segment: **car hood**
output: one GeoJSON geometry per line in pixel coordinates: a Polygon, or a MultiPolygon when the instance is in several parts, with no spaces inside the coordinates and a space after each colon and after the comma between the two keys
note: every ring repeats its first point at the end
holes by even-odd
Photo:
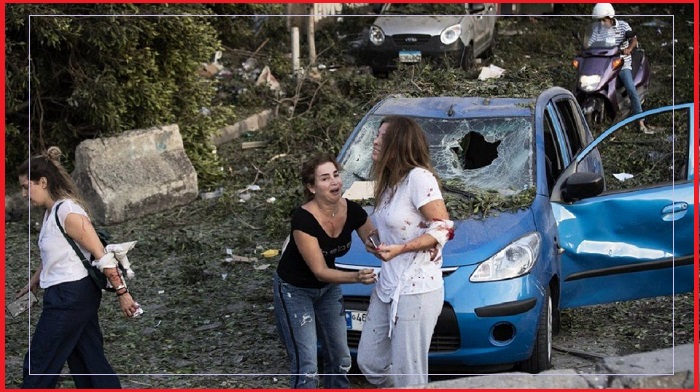
{"type": "Polygon", "coordinates": [[[436,36],[440,34],[447,27],[460,23],[463,16],[383,16],[376,19],[374,24],[382,29],[385,35],[390,36],[401,34],[412,34],[416,35],[421,34],[436,36]]]}
{"type": "MultiPolygon", "coordinates": [[[[443,267],[456,267],[480,263],[490,257],[513,241],[525,234],[536,230],[532,209],[528,208],[513,212],[501,212],[483,219],[468,219],[455,221],[454,238],[447,243],[443,250],[443,267]]],[[[336,260],[337,264],[377,267],[381,266],[379,260],[365,250],[364,245],[355,234],[352,247],[347,255],[336,260]]],[[[371,214],[371,209],[367,212],[371,214]]]]}

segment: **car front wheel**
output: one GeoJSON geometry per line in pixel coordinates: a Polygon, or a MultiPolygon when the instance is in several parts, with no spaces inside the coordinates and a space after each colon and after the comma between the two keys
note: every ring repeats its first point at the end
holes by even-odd
{"type": "Polygon", "coordinates": [[[544,304],[539,320],[537,332],[535,340],[535,345],[531,357],[520,363],[521,371],[529,373],[537,373],[551,368],[552,339],[553,323],[552,314],[553,316],[553,304],[549,289],[547,289],[544,299],[544,304]]]}
{"type": "Polygon", "coordinates": [[[463,51],[461,65],[464,70],[467,71],[471,70],[475,62],[474,49],[473,45],[469,44],[471,45],[466,46],[463,51]]]}

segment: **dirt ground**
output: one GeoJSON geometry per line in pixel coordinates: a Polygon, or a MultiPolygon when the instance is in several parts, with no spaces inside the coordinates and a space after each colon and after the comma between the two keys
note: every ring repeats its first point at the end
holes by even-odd
{"type": "MultiPolygon", "coordinates": [[[[116,299],[108,293],[104,296],[100,313],[107,355],[126,388],[288,388],[288,360],[277,335],[273,315],[271,280],[277,259],[263,257],[264,250],[280,248],[284,238],[271,237],[265,232],[266,216],[262,212],[272,194],[266,193],[265,176],[258,163],[268,161],[276,152],[253,149],[242,150],[239,143],[233,142],[218,148],[230,173],[223,197],[198,200],[186,206],[106,228],[116,242],[139,241],[129,256],[137,276],[129,287],[146,312],[141,318],[126,321],[120,316],[116,299]],[[247,202],[240,202],[236,191],[254,183],[262,187],[247,202]],[[231,260],[232,256],[249,257],[249,261],[231,260]]],[[[690,293],[671,297],[653,298],[563,311],[561,333],[554,337],[553,365],[555,369],[575,369],[582,373],[595,373],[594,363],[599,358],[654,350],[693,342],[693,297],[690,293]]],[[[558,51],[561,33],[553,33],[548,47],[528,41],[529,32],[551,29],[554,24],[544,18],[503,20],[494,63],[506,69],[539,68],[541,59],[558,51]]],[[[32,217],[25,215],[6,223],[6,301],[12,300],[14,291],[26,283],[28,253],[33,263],[38,262],[36,246],[40,216],[39,211],[32,211],[32,217]]],[[[21,366],[30,335],[30,327],[38,318],[41,309],[39,305],[16,319],[6,318],[5,351],[5,388],[17,388],[21,381],[21,366]]],[[[649,103],[668,101],[671,71],[656,63],[649,103]]],[[[683,27],[676,30],[677,50],[687,50],[690,45],[680,33],[692,17],[692,4],[689,13],[679,13],[675,23],[683,27]]],[[[661,47],[673,35],[659,26],[659,36],[644,45],[661,47]]],[[[568,68],[572,53],[558,53],[556,60],[568,68]]],[[[356,388],[368,387],[361,375],[352,375],[352,385],[356,388]]],[[[19,188],[8,178],[8,194],[13,195],[19,188]]],[[[675,69],[676,79],[687,77],[688,70],[675,69]]],[[[60,386],[68,388],[74,386],[69,377],[64,377],[60,386]]],[[[543,69],[555,69],[550,61],[543,69]]]]}

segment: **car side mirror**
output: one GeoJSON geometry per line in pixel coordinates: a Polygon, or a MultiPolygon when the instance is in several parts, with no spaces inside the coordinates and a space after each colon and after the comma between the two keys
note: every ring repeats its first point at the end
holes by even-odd
{"type": "Polygon", "coordinates": [[[604,189],[604,180],[602,176],[596,173],[584,172],[578,172],[573,174],[564,181],[561,188],[561,192],[562,200],[568,203],[598,195],[602,193],[604,189]]]}
{"type": "Polygon", "coordinates": [[[485,10],[486,8],[484,4],[482,3],[472,3],[474,4],[470,4],[469,9],[471,13],[477,13],[485,10]]]}

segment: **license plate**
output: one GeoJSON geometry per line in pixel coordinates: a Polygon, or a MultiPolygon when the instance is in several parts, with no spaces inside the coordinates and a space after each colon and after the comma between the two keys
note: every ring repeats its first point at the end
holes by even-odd
{"type": "Polygon", "coordinates": [[[421,61],[421,52],[419,51],[400,51],[399,54],[399,61],[403,63],[416,63],[421,61]]]}
{"type": "Polygon", "coordinates": [[[362,331],[364,323],[366,322],[367,315],[367,311],[354,311],[346,310],[346,324],[348,330],[358,331],[362,331]]]}

